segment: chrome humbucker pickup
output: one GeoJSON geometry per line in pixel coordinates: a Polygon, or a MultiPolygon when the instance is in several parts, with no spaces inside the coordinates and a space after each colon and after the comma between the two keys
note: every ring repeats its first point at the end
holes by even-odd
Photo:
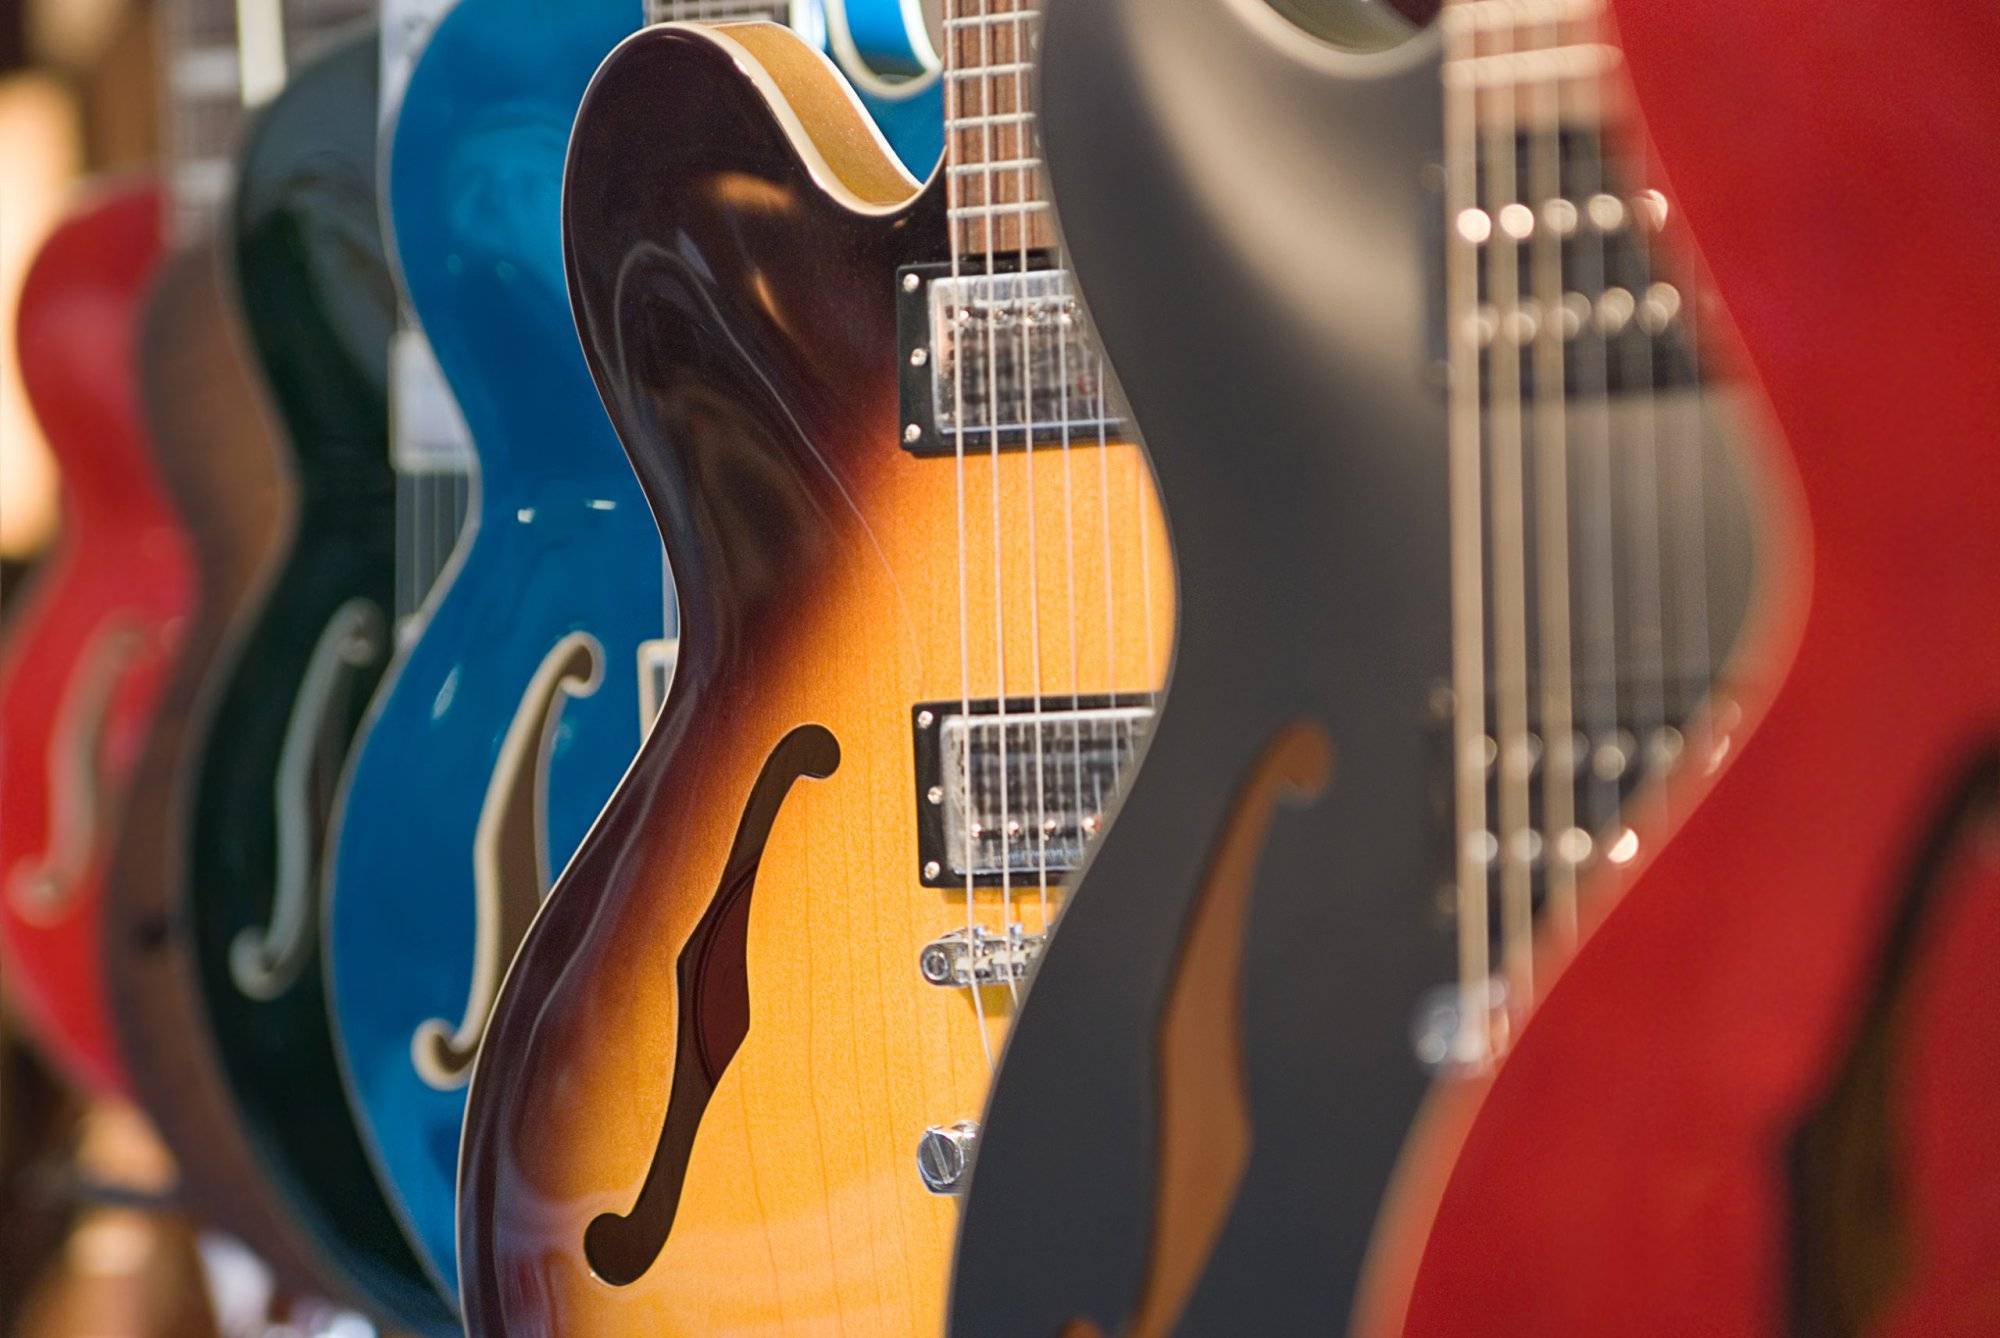
{"type": "Polygon", "coordinates": [[[1091,445],[1118,438],[1124,420],[1106,383],[1103,364],[1088,336],[1069,272],[1051,265],[1047,256],[1030,251],[1025,271],[1018,255],[995,257],[989,271],[952,273],[947,265],[906,266],[899,274],[898,310],[902,439],[905,450],[927,456],[1012,450],[1064,444],[1091,445]]]}
{"type": "Polygon", "coordinates": [[[1150,729],[1154,711],[1148,696],[1066,696],[1028,699],[957,701],[925,703],[914,708],[920,880],[928,887],[962,886],[969,878],[980,884],[1035,883],[1073,871],[1103,824],[1105,811],[1134,765],[1150,729]]]}
{"type": "Polygon", "coordinates": [[[919,966],[925,981],[942,987],[999,986],[1023,982],[1046,943],[1046,934],[1028,932],[1022,924],[1009,925],[1004,934],[996,934],[981,926],[955,930],[926,945],[920,953],[919,966]]]}

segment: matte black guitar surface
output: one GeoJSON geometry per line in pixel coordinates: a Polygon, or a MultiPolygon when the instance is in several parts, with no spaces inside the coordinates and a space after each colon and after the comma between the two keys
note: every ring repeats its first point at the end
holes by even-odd
{"type": "Polygon", "coordinates": [[[1261,851],[1242,975],[1248,1089],[1261,1144],[1319,1151],[1278,1164],[1253,1154],[1240,1193],[1258,1230],[1226,1234],[1185,1317],[1188,1332],[1288,1334],[1335,1331],[1390,1168],[1428,1080],[1408,1048],[1414,983],[1448,980],[1454,965],[1429,893],[1437,855],[1418,812],[1431,776],[1424,729],[1427,698],[1448,660],[1445,406],[1427,370],[1424,162],[1442,135],[1436,68],[1425,47],[1371,62],[1366,84],[1315,78],[1258,43],[1214,0],[1167,7],[1104,0],[1049,5],[1044,36],[1044,132],[1059,218],[1087,304],[1149,447],[1175,541],[1182,613],[1170,688],[1141,770],[1045,953],[997,1078],[962,1227],[952,1314],[957,1335],[1053,1334],[1079,1315],[1116,1327],[1139,1295],[1152,1193],[1156,1032],[1187,916],[1236,794],[1280,732],[1302,720],[1322,727],[1333,743],[1332,782],[1308,809],[1280,809],[1261,851]],[[1212,159],[1192,155],[1179,133],[1199,123],[1219,132],[1212,159]],[[1344,1019],[1345,1054],[1325,1052],[1328,1020],[1344,1019]],[[1330,124],[1360,153],[1337,153],[1323,136],[1330,124]],[[1099,166],[1112,148],[1124,161],[1115,183],[1099,166]],[[1167,106],[1147,78],[1168,81],[1181,105],[1167,106]],[[1347,296],[1360,282],[1373,297],[1362,311],[1347,296]]]}

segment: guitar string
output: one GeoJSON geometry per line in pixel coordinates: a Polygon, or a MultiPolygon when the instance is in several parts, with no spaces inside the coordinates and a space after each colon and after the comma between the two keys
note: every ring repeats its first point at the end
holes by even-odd
{"type": "MultiPolygon", "coordinates": [[[[1549,920],[1559,936],[1572,941],[1577,930],[1575,781],[1577,754],[1573,729],[1571,627],[1566,335],[1563,295],[1563,222],[1574,215],[1556,206],[1563,195],[1564,80],[1539,81],[1533,88],[1530,115],[1534,123],[1530,190],[1534,247],[1532,262],[1538,324],[1535,337],[1537,515],[1542,713],[1543,818],[1541,848],[1549,920]]],[[[1539,29],[1540,41],[1552,49],[1564,41],[1562,11],[1551,7],[1539,29]]]]}
{"type": "Polygon", "coordinates": [[[1686,703],[1684,753],[1706,772],[1716,762],[1713,703],[1718,674],[1715,655],[1709,587],[1708,512],[1706,453],[1709,400],[1702,364],[1696,282],[1682,282],[1668,324],[1671,329],[1676,321],[1684,348],[1689,384],[1680,433],[1682,495],[1693,523],[1685,528],[1681,563],[1687,608],[1685,620],[1688,664],[1679,673],[1698,686],[1697,699],[1686,703]]]}
{"type": "MultiPolygon", "coordinates": [[[[1035,389],[1037,382],[1027,281],[1030,265],[1030,230],[1026,213],[1020,219],[1014,288],[1019,340],[1019,365],[1023,394],[1025,497],[1029,602],[1030,657],[1032,680],[1031,730],[1034,750],[1034,825],[1039,923],[1045,933],[1050,924],[1050,904],[1046,760],[1044,738],[1044,676],[1042,659],[1037,486],[1035,389]]],[[[1011,0],[1009,62],[1014,66],[1012,113],[1022,112],[1029,104],[1024,70],[1029,52],[1028,24],[1036,11],[1020,8],[1024,0],[1011,0]]],[[[1033,156],[1025,123],[1014,123],[1012,158],[1015,162],[1017,198],[1028,201],[1033,156]]],[[[1010,935],[1017,921],[1010,909],[1008,928],[1010,935]]]]}
{"type": "MultiPolygon", "coordinates": [[[[999,868],[1002,935],[1013,914],[1013,829],[1005,603],[1005,520],[1003,512],[1003,456],[1005,431],[1001,420],[998,327],[1003,309],[995,301],[1001,290],[997,260],[1002,248],[995,235],[1005,216],[997,204],[993,117],[998,91],[991,0],[981,0],[977,26],[979,53],[981,222],[983,288],[987,295],[987,318],[982,322],[985,347],[985,402],[989,487],[994,695],[994,726],[999,805],[999,868]]],[[[1018,995],[1018,982],[1007,980],[1010,995],[1018,995]]]]}
{"type": "MultiPolygon", "coordinates": [[[[1101,490],[1106,624],[1105,688],[1114,704],[1117,700],[1119,643],[1117,638],[1114,593],[1118,583],[1112,510],[1110,404],[1106,364],[1101,351],[1091,344],[1084,348],[1084,355],[1093,373],[1092,405],[1101,490]]],[[[1133,722],[1114,710],[1104,734],[1111,761],[1110,790],[1099,789],[1091,796],[1096,814],[1103,815],[1123,786],[1125,771],[1136,746],[1133,722]]],[[[1141,614],[1147,649],[1151,650],[1150,599],[1141,614]]],[[[1141,559],[1144,563],[1144,533],[1140,533],[1141,559]]],[[[1145,484],[1144,467],[1140,465],[1142,498],[1145,484]]],[[[1102,823],[1091,836],[1102,835],[1102,823]]],[[[1151,673],[1150,655],[1144,674],[1151,673]]]]}
{"type": "Polygon", "coordinates": [[[1490,968],[1488,872],[1486,859],[1484,538],[1478,332],[1477,113],[1477,93],[1471,77],[1478,44],[1467,0],[1453,0],[1441,11],[1444,49],[1444,141],[1445,145],[1447,336],[1450,382],[1447,407],[1451,617],[1451,662],[1454,844],[1460,1025],[1455,1029],[1453,1061],[1475,1068],[1488,1060],[1490,1023],[1486,1006],[1490,968]]]}
{"type": "MultiPolygon", "coordinates": [[[[953,415],[952,426],[956,505],[958,621],[960,661],[959,779],[965,787],[962,821],[965,933],[969,946],[977,943],[976,869],[973,812],[970,615],[967,509],[967,469],[964,354],[958,310],[944,316],[952,338],[953,415]]],[[[952,169],[962,165],[966,132],[965,94],[972,72],[965,69],[962,28],[949,32],[946,55],[947,148],[942,169],[946,175],[949,268],[953,294],[959,294],[964,271],[962,219],[966,218],[962,174],[952,169]]],[[[982,1051],[990,1071],[993,1056],[983,996],[975,980],[968,985],[982,1051]]],[[[946,19],[961,17],[971,0],[947,0],[946,19]]]]}
{"type": "MultiPolygon", "coordinates": [[[[1493,760],[1503,953],[1501,963],[1511,1003],[1533,997],[1532,958],[1533,906],[1527,843],[1530,832],[1528,805],[1531,756],[1527,717],[1527,682],[1524,463],[1522,457],[1520,251],[1517,148],[1519,83],[1503,76],[1496,89],[1476,88],[1475,99],[1493,114],[1483,117],[1486,307],[1495,314],[1480,330],[1487,358],[1485,447],[1488,484],[1493,695],[1493,760]]],[[[1509,9],[1494,35],[1503,55],[1518,53],[1516,10],[1509,9]]]]}
{"type": "Polygon", "coordinates": [[[1060,445],[1064,498],[1064,537],[1070,717],[1068,721],[1071,773],[1068,816],[1073,822],[1080,851],[1091,836],[1086,824],[1080,606],[1078,595],[1075,484],[1073,453],[1074,435],[1069,333],[1073,322],[1068,310],[1070,286],[1067,269],[1059,267],[1065,298],[1056,310],[1054,339],[1056,350],[1060,445]]]}
{"type": "MultiPolygon", "coordinates": [[[[1628,425],[1620,434],[1620,458],[1629,465],[1626,500],[1633,513],[1634,585],[1632,618],[1634,669],[1632,695],[1634,761],[1645,784],[1657,777],[1671,760],[1666,703],[1667,655],[1662,562],[1663,536],[1660,521],[1660,451],[1654,342],[1646,330],[1641,309],[1653,277],[1646,194],[1637,189],[1637,183],[1621,179],[1618,218],[1631,253],[1630,284],[1613,312],[1623,344],[1621,387],[1628,425]]],[[[1621,835],[1624,850],[1636,855],[1637,835],[1621,835]]]]}
{"type": "MultiPolygon", "coordinates": [[[[1621,778],[1628,766],[1621,740],[1621,678],[1619,586],[1623,568],[1614,537],[1615,437],[1610,391],[1610,348],[1600,313],[1609,275],[1607,232],[1597,224],[1595,202],[1605,186],[1604,156],[1609,146],[1603,131],[1601,79],[1593,73],[1575,81],[1575,113],[1580,136],[1571,195],[1577,219],[1578,412],[1571,418],[1584,424],[1589,437],[1581,454],[1590,469],[1580,488],[1589,489],[1589,504],[1582,507],[1586,529],[1585,586],[1580,635],[1584,705],[1581,711],[1588,812],[1576,843],[1580,861],[1623,848],[1621,778]]],[[[1582,22],[1589,27],[1599,10],[1594,4],[1584,6],[1582,22]]]]}

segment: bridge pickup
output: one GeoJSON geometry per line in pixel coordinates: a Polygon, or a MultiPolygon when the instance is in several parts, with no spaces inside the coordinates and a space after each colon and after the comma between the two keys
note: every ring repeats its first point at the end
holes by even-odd
{"type": "Polygon", "coordinates": [[[1512,145],[1513,186],[1496,194],[1493,186],[1503,170],[1490,137],[1481,139],[1477,169],[1477,206],[1448,221],[1440,171],[1424,194],[1425,232],[1435,242],[1429,249],[1433,357],[1441,367],[1448,361],[1445,298],[1446,229],[1476,247],[1479,307],[1468,317],[1479,351],[1481,400],[1490,403],[1496,392],[1496,355],[1505,348],[1516,360],[1521,401],[1560,396],[1569,401],[1614,400],[1699,388],[1711,379],[1692,338],[1693,307],[1655,256],[1668,208],[1664,196],[1627,189],[1623,164],[1596,130],[1565,126],[1554,136],[1523,128],[1512,145]],[[1535,346],[1549,332],[1558,333],[1563,351],[1561,386],[1537,381],[1535,346]],[[1558,296],[1538,287],[1538,240],[1554,236],[1558,296]],[[1502,304],[1493,290],[1497,271],[1504,274],[1511,258],[1513,299],[1502,304]],[[1553,155],[1554,182],[1538,179],[1550,169],[1543,156],[1553,155]]]}
{"type": "Polygon", "coordinates": [[[961,444],[967,453],[1095,443],[1120,437],[1124,418],[1107,386],[1103,364],[1087,334],[1070,275],[1041,253],[1031,252],[1024,272],[1018,254],[994,257],[991,271],[968,272],[964,260],[956,277],[947,265],[908,266],[899,272],[898,311],[902,439],[905,449],[922,456],[955,455],[961,444]]]}
{"type": "Polygon", "coordinates": [[[969,876],[978,884],[1039,884],[1044,873],[1053,878],[1074,870],[1103,824],[1103,814],[1134,765],[1150,729],[1155,710],[1144,695],[1071,697],[1007,700],[1004,711],[996,698],[973,701],[968,712],[958,701],[923,703],[914,708],[919,874],[925,887],[962,887],[969,876]]]}

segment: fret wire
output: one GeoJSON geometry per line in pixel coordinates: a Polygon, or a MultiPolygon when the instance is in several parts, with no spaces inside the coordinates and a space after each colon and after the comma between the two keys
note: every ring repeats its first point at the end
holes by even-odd
{"type": "Polygon", "coordinates": [[[971,174],[989,172],[1009,172],[1041,166],[1041,159],[1037,157],[1024,157],[1022,158],[996,159],[985,163],[963,164],[954,164],[948,170],[961,174],[971,174]]]}

